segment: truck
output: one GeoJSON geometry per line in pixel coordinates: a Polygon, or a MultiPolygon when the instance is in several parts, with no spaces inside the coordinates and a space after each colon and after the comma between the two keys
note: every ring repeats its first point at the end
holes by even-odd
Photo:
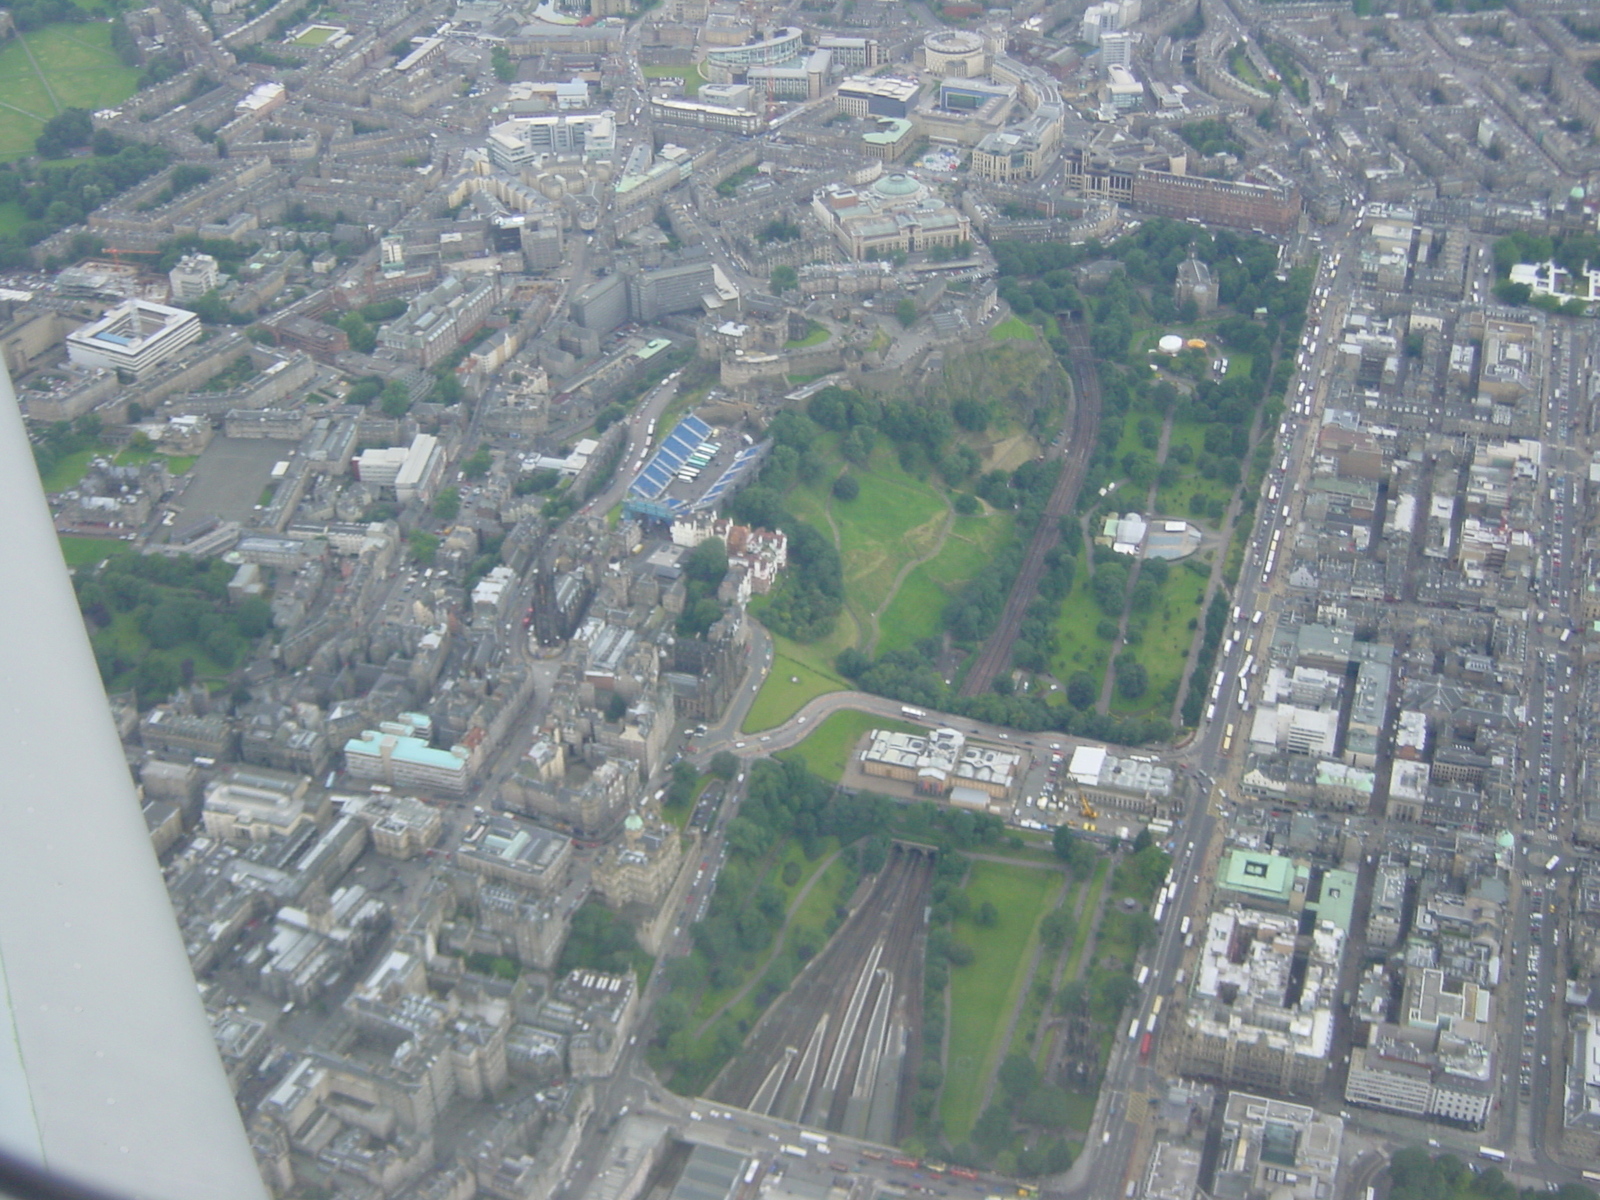
{"type": "Polygon", "coordinates": [[[919,708],[908,706],[902,706],[900,711],[907,716],[919,718],[925,718],[927,715],[926,711],[919,708]]]}

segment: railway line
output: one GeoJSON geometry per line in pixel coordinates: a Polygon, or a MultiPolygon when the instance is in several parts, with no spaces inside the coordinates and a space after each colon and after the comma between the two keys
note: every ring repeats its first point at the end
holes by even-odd
{"type": "Polygon", "coordinates": [[[925,915],[934,862],[930,851],[897,843],[869,893],[831,941],[751,1033],[745,1050],[710,1088],[711,1098],[754,1112],[881,1143],[893,1143],[900,1133],[906,1080],[914,1078],[918,1067],[925,915]]]}
{"type": "Polygon", "coordinates": [[[988,691],[996,677],[1009,665],[1017,634],[1043,574],[1046,556],[1059,540],[1059,518],[1072,511],[1095,446],[1101,409],[1101,395],[1086,324],[1079,322],[1062,322],[1060,329],[1069,346],[1069,367],[1075,387],[1067,446],[1061,456],[1062,467],[1009,594],[999,624],[961,685],[960,695],[973,696],[988,691]]]}

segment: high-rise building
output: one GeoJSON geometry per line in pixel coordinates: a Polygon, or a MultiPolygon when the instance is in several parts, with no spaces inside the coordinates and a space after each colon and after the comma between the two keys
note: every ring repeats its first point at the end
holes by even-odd
{"type": "Polygon", "coordinates": [[[1103,31],[1100,36],[1100,41],[1102,68],[1108,71],[1113,65],[1127,69],[1132,67],[1133,45],[1134,35],[1125,31],[1103,31]]]}

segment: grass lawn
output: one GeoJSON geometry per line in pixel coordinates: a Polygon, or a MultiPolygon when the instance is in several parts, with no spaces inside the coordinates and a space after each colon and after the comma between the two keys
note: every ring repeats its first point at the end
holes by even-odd
{"type": "Polygon", "coordinates": [[[968,918],[955,923],[955,939],[973,949],[973,962],[951,971],[950,996],[949,1057],[940,1105],[945,1135],[953,1142],[966,1138],[977,1118],[986,1084],[998,1065],[1006,1026],[1025,980],[1039,919],[1060,883],[1060,874],[1046,870],[1023,870],[1002,863],[973,862],[965,890],[974,913],[987,901],[1001,914],[995,926],[980,928],[968,918]]]}
{"type": "Polygon", "coordinates": [[[0,49],[0,162],[29,155],[45,121],[57,114],[58,106],[97,109],[117,106],[135,92],[140,69],[124,66],[110,48],[110,24],[104,21],[80,24],[58,23],[18,36],[0,49]],[[28,56],[29,49],[38,64],[37,71],[28,56]]]}
{"type": "Polygon", "coordinates": [[[897,732],[924,733],[926,728],[902,721],[885,719],[865,712],[839,711],[828,716],[799,744],[776,755],[780,759],[799,759],[812,773],[835,783],[842,777],[851,753],[863,735],[870,729],[886,729],[897,732]]]}
{"type": "Polygon", "coordinates": [[[804,659],[795,655],[793,650],[810,651],[814,647],[804,646],[774,635],[775,649],[773,666],[746,718],[743,727],[744,732],[758,732],[784,723],[812,698],[834,691],[849,690],[849,683],[832,671],[831,664],[824,668],[814,663],[808,653],[804,659]]]}
{"type": "Polygon", "coordinates": [[[945,603],[981,572],[1012,535],[1013,513],[991,510],[980,515],[956,516],[939,554],[910,570],[880,620],[880,633],[876,653],[908,648],[920,639],[939,635],[945,603]]]}
{"type": "Polygon", "coordinates": [[[1176,691],[1195,632],[1189,624],[1201,615],[1200,603],[1207,579],[1181,564],[1173,564],[1154,611],[1132,617],[1130,629],[1135,621],[1142,635],[1140,645],[1124,650],[1145,666],[1149,685],[1144,695],[1131,702],[1114,693],[1113,710],[1126,713],[1141,712],[1153,709],[1162,712],[1169,710],[1176,697],[1176,691]]]}
{"type": "Polygon", "coordinates": [[[825,342],[832,335],[825,327],[815,322],[811,322],[810,328],[804,337],[790,340],[785,343],[785,349],[797,349],[811,347],[825,342]]]}
{"type": "Polygon", "coordinates": [[[997,341],[1020,340],[1024,341],[1035,340],[1038,336],[1038,330],[1018,316],[1012,315],[997,325],[990,333],[991,340],[997,341]]]}
{"type": "Polygon", "coordinates": [[[294,44],[313,47],[322,45],[339,33],[338,27],[321,25],[315,25],[301,32],[294,40],[294,44]]]}
{"type": "Polygon", "coordinates": [[[59,540],[66,563],[70,568],[93,566],[110,557],[131,553],[131,544],[121,539],[61,536],[59,540]]]}
{"type": "Polygon", "coordinates": [[[1095,631],[1100,621],[1107,618],[1089,592],[1089,576],[1086,564],[1080,562],[1072,589],[1063,603],[1056,622],[1059,649],[1051,665],[1052,673],[1063,682],[1078,671],[1086,671],[1097,679],[1103,676],[1109,657],[1110,644],[1098,636],[1095,631]]]}
{"type": "MultiPolygon", "coordinates": [[[[949,510],[943,495],[932,485],[905,475],[886,440],[880,438],[868,469],[854,472],[860,484],[859,498],[849,502],[832,502],[830,512],[839,529],[847,600],[861,623],[889,599],[899,570],[907,561],[937,552],[949,510]]],[[[832,485],[829,477],[826,484],[811,485],[811,490],[832,485]]]]}
{"type": "Polygon", "coordinates": [[[1233,489],[1217,480],[1204,478],[1195,467],[1193,460],[1187,465],[1178,462],[1172,453],[1180,446],[1188,446],[1195,460],[1204,450],[1205,425],[1192,422],[1176,422],[1170,436],[1167,464],[1179,468],[1179,478],[1173,485],[1157,490],[1157,515],[1189,519],[1215,529],[1219,523],[1211,516],[1198,516],[1190,504],[1196,494],[1203,496],[1210,511],[1221,511],[1231,497],[1233,489]]]}
{"type": "Polygon", "coordinates": [[[87,471],[90,460],[98,454],[103,453],[102,448],[91,448],[65,455],[58,460],[48,473],[40,477],[45,493],[56,493],[68,490],[76,486],[82,479],[87,471]]]}
{"type": "Polygon", "coordinates": [[[685,96],[695,96],[704,80],[702,76],[693,64],[681,66],[664,65],[644,66],[642,70],[645,77],[652,79],[678,78],[683,80],[685,96]]]}

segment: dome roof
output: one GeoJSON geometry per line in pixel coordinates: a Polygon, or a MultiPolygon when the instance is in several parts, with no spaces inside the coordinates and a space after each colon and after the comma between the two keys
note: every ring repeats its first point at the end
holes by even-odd
{"type": "Polygon", "coordinates": [[[921,189],[921,185],[913,178],[903,173],[896,172],[882,177],[873,184],[873,188],[882,195],[891,197],[908,196],[914,194],[921,189]]]}

